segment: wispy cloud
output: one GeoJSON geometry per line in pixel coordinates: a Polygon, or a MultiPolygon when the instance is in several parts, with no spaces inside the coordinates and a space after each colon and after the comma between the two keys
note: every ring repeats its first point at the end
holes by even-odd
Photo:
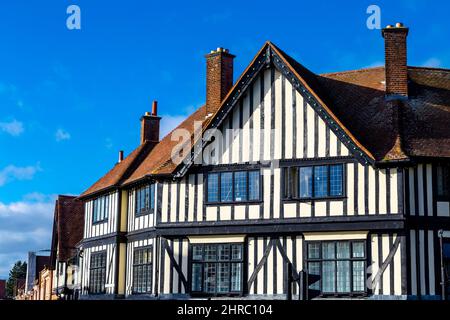
{"type": "Polygon", "coordinates": [[[107,149],[111,149],[114,145],[112,139],[110,138],[106,138],[105,141],[105,146],[107,149]]]}
{"type": "Polygon", "coordinates": [[[362,67],[364,68],[372,68],[377,67],[384,66],[384,61],[375,61],[365,66],[362,67]]]}
{"type": "Polygon", "coordinates": [[[23,123],[14,119],[8,122],[0,122],[0,131],[6,132],[8,134],[12,136],[17,136],[21,135],[24,131],[23,123]]]}
{"type": "Polygon", "coordinates": [[[42,170],[38,164],[34,166],[19,167],[14,165],[10,165],[1,170],[0,171],[0,187],[4,185],[9,182],[17,180],[31,180],[37,172],[42,170]]]}
{"type": "Polygon", "coordinates": [[[442,66],[442,64],[441,60],[435,57],[431,57],[422,64],[423,67],[426,67],[437,68],[442,66]]]}
{"type": "Polygon", "coordinates": [[[55,134],[55,138],[57,142],[63,141],[65,140],[69,140],[71,137],[70,133],[66,131],[65,130],[60,128],[60,129],[57,130],[55,134]]]}
{"type": "Polygon", "coordinates": [[[24,260],[28,251],[35,251],[43,249],[48,249],[50,245],[55,197],[50,195],[45,195],[41,194],[40,197],[35,197],[37,193],[33,195],[26,195],[22,201],[7,203],[0,202],[0,278],[7,277],[9,270],[17,260],[24,260]]]}
{"type": "Polygon", "coordinates": [[[186,119],[186,115],[162,115],[160,131],[160,137],[162,138],[165,136],[181,123],[182,121],[186,119]]]}

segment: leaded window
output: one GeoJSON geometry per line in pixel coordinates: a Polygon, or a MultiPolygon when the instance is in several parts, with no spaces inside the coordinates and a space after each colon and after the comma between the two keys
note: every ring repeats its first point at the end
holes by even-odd
{"type": "Polygon", "coordinates": [[[93,201],[92,222],[97,223],[102,222],[107,220],[109,213],[109,201],[110,197],[106,195],[107,196],[102,196],[97,198],[93,201]]]}
{"type": "Polygon", "coordinates": [[[283,173],[284,184],[283,191],[283,197],[286,199],[302,199],[329,198],[344,197],[344,169],[343,164],[336,164],[334,165],[306,166],[296,167],[288,167],[284,168],[283,173]]]}
{"type": "Polygon", "coordinates": [[[242,291],[242,284],[243,280],[242,276],[243,268],[243,245],[239,243],[209,244],[196,244],[192,245],[192,254],[191,263],[192,267],[191,280],[191,289],[192,293],[211,295],[219,295],[240,294],[242,291]]]}
{"type": "Polygon", "coordinates": [[[153,212],[155,204],[155,186],[156,185],[152,184],[136,189],[135,208],[135,216],[151,213],[153,212]]]}
{"type": "Polygon", "coordinates": [[[133,261],[133,293],[151,293],[152,281],[152,247],[137,248],[134,250],[133,261]]]}
{"type": "Polygon", "coordinates": [[[231,172],[209,173],[207,177],[207,190],[206,192],[207,202],[212,203],[240,202],[257,201],[261,200],[261,192],[260,171],[233,171],[231,172]]]}
{"type": "Polygon", "coordinates": [[[89,281],[89,293],[96,294],[105,293],[106,271],[106,251],[92,253],[90,258],[89,281]]]}
{"type": "Polygon", "coordinates": [[[324,295],[335,294],[341,295],[356,294],[362,294],[365,292],[366,276],[366,264],[365,241],[358,240],[352,241],[313,241],[307,243],[307,266],[308,274],[319,276],[320,280],[310,285],[310,289],[316,290],[320,292],[324,295]]]}

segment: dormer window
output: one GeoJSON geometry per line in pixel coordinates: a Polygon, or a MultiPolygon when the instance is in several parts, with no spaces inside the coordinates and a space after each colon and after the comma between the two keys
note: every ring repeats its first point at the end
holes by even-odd
{"type": "Polygon", "coordinates": [[[437,176],[436,178],[437,182],[437,196],[438,200],[449,201],[450,201],[450,166],[448,165],[439,165],[436,170],[437,176]]]}
{"type": "Polygon", "coordinates": [[[155,186],[156,185],[152,184],[136,189],[135,216],[142,215],[152,213],[154,209],[155,199],[154,195],[155,193],[155,186]]]}

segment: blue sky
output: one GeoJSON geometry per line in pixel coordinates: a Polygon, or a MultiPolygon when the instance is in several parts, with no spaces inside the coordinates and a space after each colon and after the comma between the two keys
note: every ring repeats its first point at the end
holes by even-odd
{"type": "Polygon", "coordinates": [[[450,29],[447,15],[450,9],[448,1],[392,1],[261,1],[155,1],[141,0],[113,1],[89,0],[56,1],[46,0],[34,1],[17,0],[0,3],[0,278],[5,277],[12,263],[18,259],[24,259],[28,250],[48,249],[49,244],[55,194],[79,194],[116,163],[118,150],[123,149],[128,153],[139,143],[139,117],[151,108],[151,100],[158,100],[163,132],[167,132],[187,115],[204,102],[205,90],[205,67],[204,54],[219,46],[227,48],[235,55],[235,78],[239,75],[266,40],[270,40],[316,73],[354,69],[382,64],[384,58],[383,41],[379,30],[369,30],[366,26],[366,8],[373,3],[381,7],[381,26],[401,21],[410,27],[408,50],[409,65],[450,68],[450,29]],[[66,25],[66,7],[76,3],[81,9],[81,30],[67,30],[66,25]]]}

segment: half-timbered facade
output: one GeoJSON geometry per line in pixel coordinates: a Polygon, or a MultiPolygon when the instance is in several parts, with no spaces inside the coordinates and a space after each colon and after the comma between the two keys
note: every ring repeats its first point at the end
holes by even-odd
{"type": "Polygon", "coordinates": [[[317,75],[307,69],[270,42],[264,45],[237,81],[233,84],[233,55],[221,48],[207,55],[207,103],[181,123],[172,133],[160,140],[156,102],[152,111],[141,118],[141,145],[123,160],[121,156],[115,167],[82,195],[86,210],[82,270],[82,294],[84,298],[175,298],[235,296],[250,298],[284,299],[292,296],[301,299],[340,297],[382,299],[439,298],[449,286],[441,281],[449,279],[441,267],[449,268],[450,186],[450,70],[406,67],[406,27],[398,25],[382,29],[385,40],[386,67],[317,75]]]}

